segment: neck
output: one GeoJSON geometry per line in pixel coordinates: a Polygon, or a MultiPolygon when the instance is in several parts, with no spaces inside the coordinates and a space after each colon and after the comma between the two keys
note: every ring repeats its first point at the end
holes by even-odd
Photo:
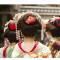
{"type": "Polygon", "coordinates": [[[17,43],[13,42],[15,43],[10,43],[10,46],[13,46],[17,43]]]}
{"type": "Polygon", "coordinates": [[[24,42],[27,43],[33,43],[34,42],[34,38],[28,37],[24,37],[24,42]]]}

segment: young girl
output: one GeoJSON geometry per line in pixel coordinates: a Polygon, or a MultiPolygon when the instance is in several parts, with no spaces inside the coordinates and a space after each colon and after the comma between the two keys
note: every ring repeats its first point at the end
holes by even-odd
{"type": "Polygon", "coordinates": [[[41,36],[41,19],[38,14],[31,12],[27,12],[29,13],[24,13],[26,14],[22,15],[17,24],[17,29],[19,29],[22,33],[24,37],[23,39],[25,40],[22,42],[18,42],[15,47],[12,53],[12,57],[16,57],[25,58],[40,58],[38,57],[42,58],[45,57],[43,58],[51,57],[50,51],[49,48],[39,42],[38,37],[39,33],[41,36]]]}

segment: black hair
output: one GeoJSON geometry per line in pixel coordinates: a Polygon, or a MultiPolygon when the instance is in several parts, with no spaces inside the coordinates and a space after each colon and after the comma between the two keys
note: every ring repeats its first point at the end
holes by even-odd
{"type": "Polygon", "coordinates": [[[54,49],[59,51],[60,49],[60,41],[58,40],[54,42],[52,46],[54,49]]]}
{"type": "Polygon", "coordinates": [[[8,38],[8,39],[10,43],[14,43],[15,42],[16,43],[17,42],[16,37],[16,31],[12,31],[6,30],[4,33],[4,38],[8,38]]]}
{"type": "MultiPolygon", "coordinates": [[[[17,24],[17,29],[20,30],[21,30],[22,34],[26,37],[32,37],[36,35],[36,32],[37,34],[39,30],[41,30],[41,24],[38,20],[35,15],[31,14],[26,14],[20,18],[17,24]],[[36,18],[35,20],[37,20],[33,23],[35,24],[27,24],[26,21],[29,16],[32,16],[36,18]]],[[[40,32],[41,32],[42,31],[40,31],[40,32]]]]}
{"type": "Polygon", "coordinates": [[[57,25],[60,24],[60,21],[58,19],[52,22],[49,22],[47,26],[46,24],[47,28],[46,26],[46,31],[51,33],[53,37],[60,37],[60,26],[57,25]]]}
{"type": "Polygon", "coordinates": [[[60,37],[60,28],[57,28],[50,30],[51,33],[53,37],[60,37]]]}

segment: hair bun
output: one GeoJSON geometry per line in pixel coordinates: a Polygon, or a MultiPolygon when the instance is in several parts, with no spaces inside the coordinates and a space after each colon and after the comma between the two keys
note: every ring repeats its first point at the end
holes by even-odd
{"type": "Polygon", "coordinates": [[[25,22],[25,23],[30,25],[35,23],[36,22],[36,18],[33,16],[29,16],[25,22]]]}

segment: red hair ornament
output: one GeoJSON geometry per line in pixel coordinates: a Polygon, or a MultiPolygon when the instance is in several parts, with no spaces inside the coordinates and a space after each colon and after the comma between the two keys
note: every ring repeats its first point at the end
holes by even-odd
{"type": "Polygon", "coordinates": [[[29,16],[25,22],[25,23],[30,25],[35,23],[36,22],[36,18],[32,16],[29,16]]]}
{"type": "Polygon", "coordinates": [[[16,30],[16,26],[15,23],[9,23],[8,28],[10,29],[8,30],[15,31],[16,30]]]}

